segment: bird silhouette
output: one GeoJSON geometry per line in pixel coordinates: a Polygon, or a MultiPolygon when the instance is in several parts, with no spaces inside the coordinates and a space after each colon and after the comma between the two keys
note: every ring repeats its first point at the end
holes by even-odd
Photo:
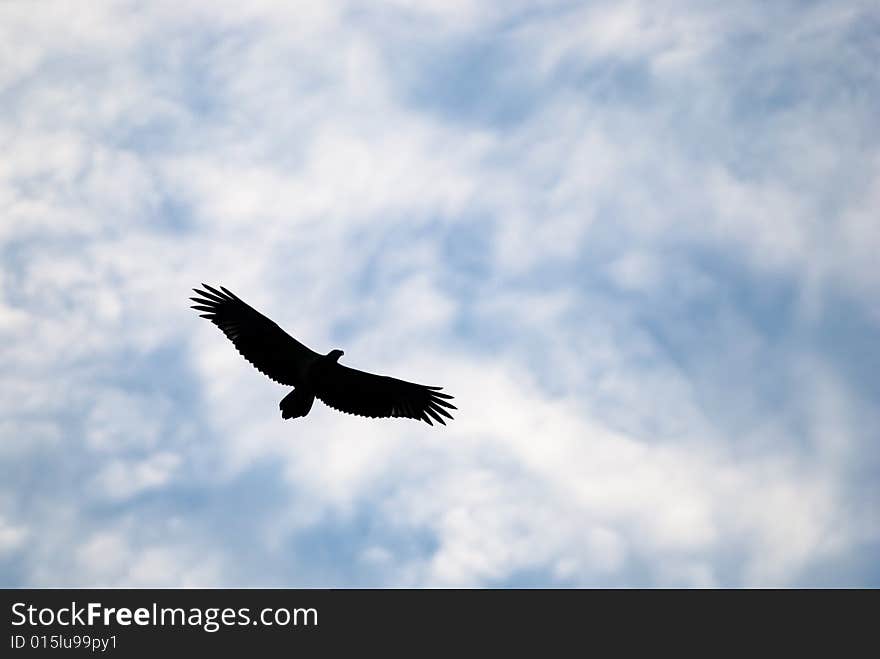
{"type": "Polygon", "coordinates": [[[308,414],[316,397],[329,406],[339,411],[371,418],[400,417],[421,420],[433,426],[432,418],[445,426],[444,418],[453,419],[447,409],[458,409],[448,401],[454,397],[440,392],[443,387],[427,386],[353,369],[338,363],[344,351],[335,349],[324,355],[315,352],[288,334],[275,323],[222,286],[217,289],[202,283],[204,290],[193,288],[198,297],[189,298],[196,303],[192,308],[202,312],[201,317],[206,318],[219,327],[244,358],[276,383],[295,387],[279,404],[283,419],[303,417],[308,414]]]}

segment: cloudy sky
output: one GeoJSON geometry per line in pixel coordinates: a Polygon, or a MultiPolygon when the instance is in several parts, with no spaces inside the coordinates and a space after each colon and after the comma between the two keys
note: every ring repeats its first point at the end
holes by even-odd
{"type": "Polygon", "coordinates": [[[13,586],[880,586],[880,68],[880,11],[874,1],[546,1],[395,0],[388,2],[7,2],[0,7],[0,585],[13,586]],[[446,429],[403,420],[367,421],[316,405],[307,419],[282,422],[277,403],[287,393],[241,359],[220,332],[189,309],[190,288],[202,282],[225,285],[320,353],[341,347],[350,366],[447,387],[460,411],[446,429]]]}

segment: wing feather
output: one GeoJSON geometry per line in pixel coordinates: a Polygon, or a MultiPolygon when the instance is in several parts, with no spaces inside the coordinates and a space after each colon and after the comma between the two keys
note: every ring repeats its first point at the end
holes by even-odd
{"type": "Polygon", "coordinates": [[[193,289],[199,297],[190,297],[195,304],[191,306],[198,311],[205,311],[200,316],[208,319],[218,326],[233,343],[240,354],[260,371],[276,382],[292,386],[301,386],[309,365],[321,356],[285,332],[275,323],[244,302],[227,289],[221,286],[219,290],[202,283],[204,290],[193,289]]]}
{"type": "Polygon", "coordinates": [[[433,419],[444,425],[443,417],[453,418],[448,412],[439,406],[440,401],[448,409],[456,409],[454,405],[440,400],[438,396],[448,399],[454,398],[447,394],[439,394],[440,387],[430,387],[358,370],[334,362],[318,368],[312,373],[312,382],[316,397],[332,408],[344,412],[367,417],[400,417],[422,420],[431,425],[433,419]]]}

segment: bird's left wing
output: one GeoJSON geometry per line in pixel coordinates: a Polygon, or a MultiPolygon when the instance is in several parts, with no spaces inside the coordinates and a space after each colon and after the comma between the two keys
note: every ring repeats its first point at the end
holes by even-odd
{"type": "Polygon", "coordinates": [[[240,354],[271,379],[282,384],[298,387],[302,385],[308,365],[321,356],[293,338],[272,321],[241,300],[227,289],[221,286],[220,291],[203,283],[204,290],[193,289],[200,297],[190,299],[197,303],[192,308],[202,312],[201,316],[207,318],[220,328],[233,343],[240,354]]]}
{"type": "Polygon", "coordinates": [[[353,369],[334,362],[313,372],[312,378],[315,395],[327,405],[340,411],[367,417],[402,417],[422,420],[433,426],[431,418],[445,425],[443,418],[453,419],[447,409],[458,409],[447,401],[454,397],[440,392],[441,387],[430,387],[353,369]]]}

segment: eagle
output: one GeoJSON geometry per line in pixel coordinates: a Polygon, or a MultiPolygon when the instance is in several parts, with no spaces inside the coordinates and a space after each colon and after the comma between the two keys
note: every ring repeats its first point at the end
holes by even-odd
{"type": "Polygon", "coordinates": [[[399,417],[421,420],[433,426],[433,420],[445,425],[444,417],[453,419],[448,410],[458,409],[449,402],[454,396],[439,392],[443,387],[427,386],[353,369],[337,362],[344,352],[336,348],[325,355],[315,352],[288,334],[278,325],[221,285],[218,289],[202,283],[203,290],[192,289],[199,297],[190,297],[195,304],[191,307],[220,328],[242,356],[260,371],[274,381],[294,388],[279,404],[283,420],[308,415],[316,397],[330,407],[343,412],[372,418],[399,417]]]}

